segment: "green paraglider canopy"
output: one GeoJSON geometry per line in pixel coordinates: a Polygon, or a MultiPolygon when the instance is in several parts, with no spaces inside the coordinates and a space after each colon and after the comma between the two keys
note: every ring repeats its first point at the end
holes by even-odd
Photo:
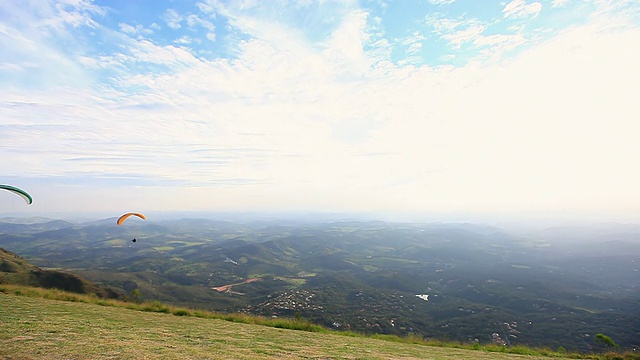
{"type": "Polygon", "coordinates": [[[33,200],[30,194],[29,194],[25,191],[19,188],[9,185],[1,185],[0,183],[0,189],[3,189],[14,193],[18,195],[24,199],[28,205],[32,204],[33,200]]]}

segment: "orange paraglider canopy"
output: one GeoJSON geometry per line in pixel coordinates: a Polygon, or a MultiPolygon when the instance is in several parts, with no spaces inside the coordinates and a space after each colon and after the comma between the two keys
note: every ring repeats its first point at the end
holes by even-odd
{"type": "Polygon", "coordinates": [[[131,216],[136,216],[144,220],[146,220],[146,218],[144,214],[134,212],[130,212],[130,213],[123,214],[123,215],[119,217],[117,221],[117,225],[122,225],[122,224],[125,220],[131,216]]]}

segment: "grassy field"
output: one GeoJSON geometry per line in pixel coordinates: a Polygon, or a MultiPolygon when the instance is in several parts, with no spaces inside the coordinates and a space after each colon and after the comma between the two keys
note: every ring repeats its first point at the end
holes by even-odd
{"type": "Polygon", "coordinates": [[[263,359],[268,358],[291,359],[525,359],[533,360],[550,358],[517,355],[399,343],[377,339],[291,330],[219,320],[131,310],[123,308],[76,302],[54,300],[0,293],[0,358],[7,359],[263,359]]]}

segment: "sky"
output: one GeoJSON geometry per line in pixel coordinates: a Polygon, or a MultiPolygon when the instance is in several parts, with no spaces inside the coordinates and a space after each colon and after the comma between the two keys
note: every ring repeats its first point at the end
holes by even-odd
{"type": "Polygon", "coordinates": [[[440,214],[483,214],[489,216],[582,216],[605,220],[640,221],[640,3],[635,0],[418,0],[412,1],[370,0],[216,0],[174,1],[8,0],[0,3],[0,183],[21,187],[35,198],[31,206],[7,191],[0,193],[0,215],[73,212],[118,214],[129,211],[315,212],[409,214],[428,217],[440,214]]]}

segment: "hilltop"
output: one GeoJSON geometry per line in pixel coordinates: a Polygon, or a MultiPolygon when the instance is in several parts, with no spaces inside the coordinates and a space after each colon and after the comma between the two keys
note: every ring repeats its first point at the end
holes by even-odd
{"type": "Polygon", "coordinates": [[[81,294],[92,294],[98,297],[105,298],[117,298],[118,294],[111,289],[97,285],[90,281],[70,272],[50,269],[42,269],[32,264],[25,259],[10,251],[0,248],[0,284],[10,284],[30,286],[46,288],[53,288],[81,294]]]}
{"type": "Polygon", "coordinates": [[[140,311],[76,302],[62,301],[16,295],[0,291],[0,317],[4,328],[0,335],[0,357],[14,359],[197,359],[259,359],[274,358],[297,359],[395,359],[519,359],[540,360],[544,357],[527,356],[401,343],[365,337],[291,330],[212,319],[140,311]]]}

